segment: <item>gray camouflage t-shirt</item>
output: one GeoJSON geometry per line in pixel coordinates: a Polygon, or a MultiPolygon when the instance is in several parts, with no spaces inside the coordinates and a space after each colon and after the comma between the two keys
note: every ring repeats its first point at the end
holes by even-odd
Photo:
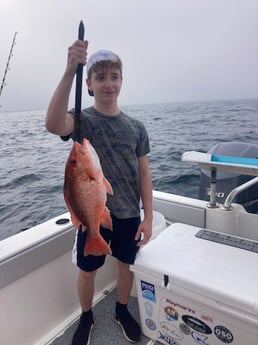
{"type": "MultiPolygon", "coordinates": [[[[150,151],[148,135],[144,125],[136,119],[130,117],[122,112],[114,116],[109,116],[99,113],[93,107],[89,107],[81,112],[82,123],[81,126],[81,138],[86,137],[95,149],[99,157],[104,175],[110,183],[113,189],[114,195],[107,195],[107,206],[112,214],[119,218],[127,218],[136,217],[140,215],[139,204],[140,200],[139,187],[138,157],[144,156],[150,151]]],[[[63,137],[65,141],[69,137],[63,137]]],[[[75,113],[71,111],[72,117],[75,113]]],[[[71,137],[74,137],[72,132],[71,137]]]]}

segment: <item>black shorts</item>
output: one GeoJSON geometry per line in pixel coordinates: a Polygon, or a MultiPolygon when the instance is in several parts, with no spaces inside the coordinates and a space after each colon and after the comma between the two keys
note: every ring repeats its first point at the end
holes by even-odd
{"type": "MultiPolygon", "coordinates": [[[[135,235],[138,229],[140,222],[140,217],[131,218],[127,219],[120,219],[115,217],[111,215],[112,219],[113,227],[113,232],[101,226],[100,229],[100,233],[107,243],[110,243],[110,247],[112,252],[112,256],[127,264],[133,264],[135,260],[136,255],[139,248],[137,245],[138,241],[135,240],[135,235]]],[[[81,270],[88,272],[93,271],[99,268],[104,264],[106,255],[98,256],[89,255],[84,257],[84,248],[87,237],[87,231],[82,232],[81,227],[77,230],[73,250],[73,263],[77,265],[81,270]]]]}

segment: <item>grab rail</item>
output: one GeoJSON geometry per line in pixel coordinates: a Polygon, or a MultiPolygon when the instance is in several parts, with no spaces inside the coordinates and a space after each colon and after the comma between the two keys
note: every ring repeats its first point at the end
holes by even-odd
{"type": "Polygon", "coordinates": [[[243,184],[238,186],[231,191],[228,195],[222,207],[225,210],[231,210],[232,208],[231,203],[232,205],[233,199],[234,199],[236,195],[253,185],[257,183],[258,183],[258,177],[256,177],[248,181],[243,184]]]}

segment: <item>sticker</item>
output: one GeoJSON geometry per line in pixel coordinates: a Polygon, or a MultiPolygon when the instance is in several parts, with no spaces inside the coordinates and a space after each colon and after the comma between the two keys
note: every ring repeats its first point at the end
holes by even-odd
{"type": "Polygon", "coordinates": [[[192,331],[191,334],[192,337],[195,342],[200,345],[210,345],[205,341],[209,338],[207,336],[199,333],[195,331],[192,331]]]}
{"type": "Polygon", "coordinates": [[[207,315],[203,314],[201,316],[202,320],[207,321],[213,323],[213,318],[207,315]]]}
{"type": "Polygon", "coordinates": [[[148,317],[152,317],[153,313],[153,305],[148,301],[147,300],[144,304],[144,306],[146,313],[148,316],[148,317]]]}
{"type": "Polygon", "coordinates": [[[191,331],[190,326],[189,328],[186,324],[182,323],[179,325],[180,330],[186,335],[189,335],[191,331]]]}
{"type": "Polygon", "coordinates": [[[179,314],[176,309],[171,306],[166,306],[164,309],[165,315],[167,319],[167,320],[172,321],[172,320],[177,321],[179,317],[179,314]]]}
{"type": "Polygon", "coordinates": [[[170,336],[174,339],[178,340],[182,340],[183,338],[183,336],[179,329],[173,325],[167,322],[161,322],[160,324],[160,328],[163,332],[169,336],[170,336]]]}
{"type": "Polygon", "coordinates": [[[154,285],[150,283],[143,281],[141,281],[141,285],[142,297],[152,301],[155,302],[156,302],[155,289],[154,285]]]}
{"type": "Polygon", "coordinates": [[[214,328],[214,333],[217,338],[221,341],[225,343],[229,343],[233,342],[233,335],[230,330],[223,326],[222,326],[219,325],[214,328]]]}
{"type": "Polygon", "coordinates": [[[188,313],[196,314],[196,312],[191,308],[182,304],[175,302],[174,302],[171,300],[167,298],[166,300],[167,302],[168,303],[172,305],[173,305],[173,307],[182,309],[183,310],[188,313]]]}
{"type": "Polygon", "coordinates": [[[154,331],[156,330],[156,326],[155,322],[151,319],[147,319],[146,318],[145,323],[147,327],[148,328],[153,331],[154,331]]]}
{"type": "Polygon", "coordinates": [[[204,334],[211,334],[212,332],[211,328],[206,324],[202,321],[192,316],[188,315],[183,315],[182,318],[183,320],[188,326],[197,331],[204,334]]]}
{"type": "Polygon", "coordinates": [[[180,345],[177,340],[176,340],[171,337],[161,333],[160,331],[159,333],[159,340],[162,340],[166,342],[167,344],[172,345],[180,345]]]}

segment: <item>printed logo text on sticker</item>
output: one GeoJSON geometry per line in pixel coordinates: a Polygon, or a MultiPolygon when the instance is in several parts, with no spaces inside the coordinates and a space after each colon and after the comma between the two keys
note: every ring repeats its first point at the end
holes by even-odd
{"type": "Polygon", "coordinates": [[[154,302],[156,302],[155,289],[154,285],[152,284],[141,280],[141,285],[142,297],[145,298],[154,302]]]}

